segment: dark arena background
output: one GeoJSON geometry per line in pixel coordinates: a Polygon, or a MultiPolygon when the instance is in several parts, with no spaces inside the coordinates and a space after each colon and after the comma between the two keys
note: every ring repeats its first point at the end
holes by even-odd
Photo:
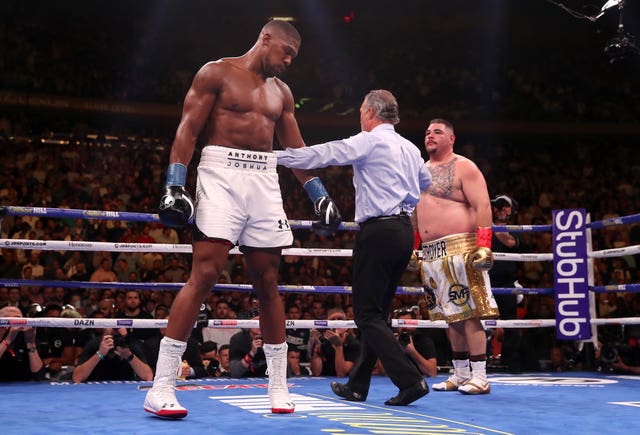
{"type": "MultiPolygon", "coordinates": [[[[640,132],[640,1],[464,0],[317,0],[221,1],[215,0],[59,1],[3,0],[0,5],[0,306],[17,305],[25,319],[0,318],[0,339],[15,325],[35,326],[46,375],[38,381],[14,381],[0,363],[1,414],[4,433],[197,433],[233,434],[243,432],[316,434],[487,434],[634,433],[640,413],[640,132]],[[514,278],[522,289],[494,288],[494,293],[520,293],[516,319],[486,322],[491,393],[480,397],[433,391],[423,399],[401,409],[382,405],[395,391],[389,378],[375,375],[367,402],[349,403],[332,394],[329,384],[336,376],[301,376],[288,379],[297,410],[289,415],[270,414],[265,378],[202,377],[178,381],[178,399],[191,411],[184,421],[163,421],[143,412],[144,393],[152,383],[138,380],[72,383],[73,363],[55,364],[56,330],[83,328],[84,335],[123,324],[99,311],[100,300],[111,300],[113,311],[123,307],[126,289],[140,290],[143,306],[156,319],[125,324],[133,329],[165,327],[160,307],[169,312],[174,296],[190,273],[191,227],[164,236],[157,215],[170,150],[185,95],[197,70],[207,61],[244,54],[253,44],[261,27],[272,18],[289,19],[303,37],[300,52],[282,78],[292,90],[301,133],[307,146],[359,133],[359,104],[371,89],[389,89],[398,99],[401,120],[396,130],[419,147],[425,159],[424,132],[432,118],[448,118],[456,128],[455,152],[472,159],[485,175],[491,197],[504,193],[518,199],[519,211],[511,223],[493,231],[517,231],[521,243],[516,253],[496,255],[496,261],[515,262],[514,278]],[[559,311],[554,212],[582,209],[589,220],[583,228],[588,261],[589,336],[566,340],[555,328],[565,319],[559,311]],[[498,329],[513,329],[518,338],[517,357],[507,363],[501,356],[498,329]],[[105,283],[94,277],[106,257],[117,279],[105,283]],[[129,262],[126,270],[116,270],[122,253],[129,262]]],[[[285,209],[294,230],[295,246],[283,255],[279,283],[286,304],[300,306],[301,317],[288,325],[306,329],[332,325],[312,311],[315,302],[327,309],[350,306],[351,254],[355,235],[353,174],[349,167],[329,167],[318,171],[346,221],[332,237],[318,237],[308,229],[314,209],[290,169],[278,168],[285,209]]],[[[240,321],[252,310],[247,272],[240,253],[233,250],[226,273],[203,308],[198,327],[252,327],[240,321]],[[220,320],[215,306],[223,299],[238,316],[220,320]]],[[[451,371],[451,353],[443,325],[427,320],[419,272],[407,269],[392,308],[416,307],[424,315],[414,326],[425,329],[437,347],[438,374],[428,384],[444,381],[451,371]]],[[[188,170],[187,189],[195,193],[197,151],[188,170]]]]}

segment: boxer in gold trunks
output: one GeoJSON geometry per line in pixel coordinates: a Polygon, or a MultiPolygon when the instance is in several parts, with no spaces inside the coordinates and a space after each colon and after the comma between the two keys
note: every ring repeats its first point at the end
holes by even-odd
{"type": "Polygon", "coordinates": [[[445,119],[433,119],[426,130],[425,145],[430,160],[426,163],[432,175],[433,185],[421,197],[413,216],[423,248],[422,277],[431,320],[444,320],[449,324],[448,335],[453,354],[454,373],[447,380],[432,386],[435,391],[459,391],[465,394],[486,394],[491,391],[486,375],[486,336],[481,322],[482,318],[496,318],[499,312],[491,291],[488,271],[494,262],[491,250],[492,216],[490,200],[484,176],[474,162],[453,152],[455,137],[453,125],[445,119]]]}

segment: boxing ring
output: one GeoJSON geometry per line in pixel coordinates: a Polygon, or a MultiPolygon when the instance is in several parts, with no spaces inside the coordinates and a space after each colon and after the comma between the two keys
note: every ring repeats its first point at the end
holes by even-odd
{"type": "MultiPolygon", "coordinates": [[[[142,410],[143,395],[152,382],[90,382],[79,384],[68,382],[14,383],[0,384],[4,430],[9,433],[179,433],[205,432],[224,434],[258,430],[268,434],[282,432],[349,434],[433,434],[456,433],[474,434],[605,433],[630,433],[640,415],[640,377],[588,372],[489,374],[493,393],[485,396],[466,396],[449,392],[432,392],[425,398],[403,409],[381,405],[398,391],[386,377],[374,377],[367,402],[346,402],[332,394],[329,385],[332,378],[314,377],[289,378],[289,388],[296,405],[295,414],[272,415],[269,411],[266,379],[240,379],[218,378],[178,381],[178,399],[191,412],[185,420],[169,421],[154,418],[142,410]]],[[[592,261],[579,262],[579,255],[571,249],[581,237],[575,228],[567,228],[576,221],[568,220],[552,225],[494,226],[494,231],[552,231],[559,240],[552,253],[536,254],[493,253],[496,261],[553,261],[557,278],[553,288],[493,288],[494,293],[552,295],[564,316],[554,319],[484,320],[485,328],[556,328],[569,339],[595,343],[597,338],[596,326],[640,324],[640,317],[596,318],[594,294],[606,292],[639,292],[640,284],[594,286],[592,261]]],[[[14,239],[0,239],[0,247],[14,249],[132,252],[190,253],[191,244],[150,244],[14,239]]],[[[0,326],[69,327],[94,328],[119,327],[165,327],[167,320],[60,318],[41,317],[37,318],[0,318],[0,326]]],[[[4,215],[156,222],[157,214],[6,206],[1,209],[4,215]]],[[[48,286],[87,289],[179,290],[182,283],[137,283],[0,279],[1,286],[48,286]]],[[[640,222],[640,214],[593,222],[582,212],[585,255],[590,259],[640,254],[640,245],[593,251],[590,244],[591,232],[612,226],[640,222]]],[[[287,328],[355,328],[354,321],[287,320],[287,328]]],[[[292,248],[283,250],[283,255],[351,257],[350,249],[292,248]]],[[[349,293],[351,287],[279,285],[280,292],[307,293],[349,293]]],[[[246,328],[259,326],[256,320],[208,319],[198,325],[219,328],[246,328]]],[[[394,320],[392,326],[435,328],[446,328],[444,321],[412,320],[394,320]]],[[[251,285],[215,284],[215,290],[251,291],[251,285]]],[[[420,295],[422,287],[399,287],[397,294],[420,295]]],[[[292,228],[310,229],[311,221],[290,221],[292,228]]],[[[358,230],[357,223],[341,223],[340,230],[358,230]]],[[[444,380],[448,375],[440,374],[426,381],[430,385],[444,380]]],[[[562,211],[554,211],[554,219],[559,218],[562,211]]],[[[234,247],[230,255],[241,253],[234,247]]]]}

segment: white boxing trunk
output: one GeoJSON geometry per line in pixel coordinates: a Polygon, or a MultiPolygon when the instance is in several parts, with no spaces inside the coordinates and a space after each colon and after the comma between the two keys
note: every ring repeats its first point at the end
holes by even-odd
{"type": "Polygon", "coordinates": [[[195,222],[199,230],[208,238],[222,239],[241,246],[257,248],[288,247],[292,245],[293,237],[283,206],[282,198],[276,169],[277,159],[274,153],[245,150],[212,145],[203,148],[197,172],[196,207],[195,222]]]}

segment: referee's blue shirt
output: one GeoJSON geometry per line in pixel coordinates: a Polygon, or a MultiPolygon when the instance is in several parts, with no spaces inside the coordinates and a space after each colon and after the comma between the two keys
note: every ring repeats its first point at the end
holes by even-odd
{"type": "Polygon", "coordinates": [[[391,124],[386,123],[377,126],[369,132],[362,132],[348,138],[307,147],[274,151],[278,159],[278,164],[286,167],[300,169],[311,169],[332,166],[352,165],[354,173],[353,182],[355,189],[355,221],[360,223],[372,218],[412,212],[420,197],[420,192],[426,190],[431,184],[431,174],[427,168],[418,148],[412,143],[397,133],[391,124]]]}

